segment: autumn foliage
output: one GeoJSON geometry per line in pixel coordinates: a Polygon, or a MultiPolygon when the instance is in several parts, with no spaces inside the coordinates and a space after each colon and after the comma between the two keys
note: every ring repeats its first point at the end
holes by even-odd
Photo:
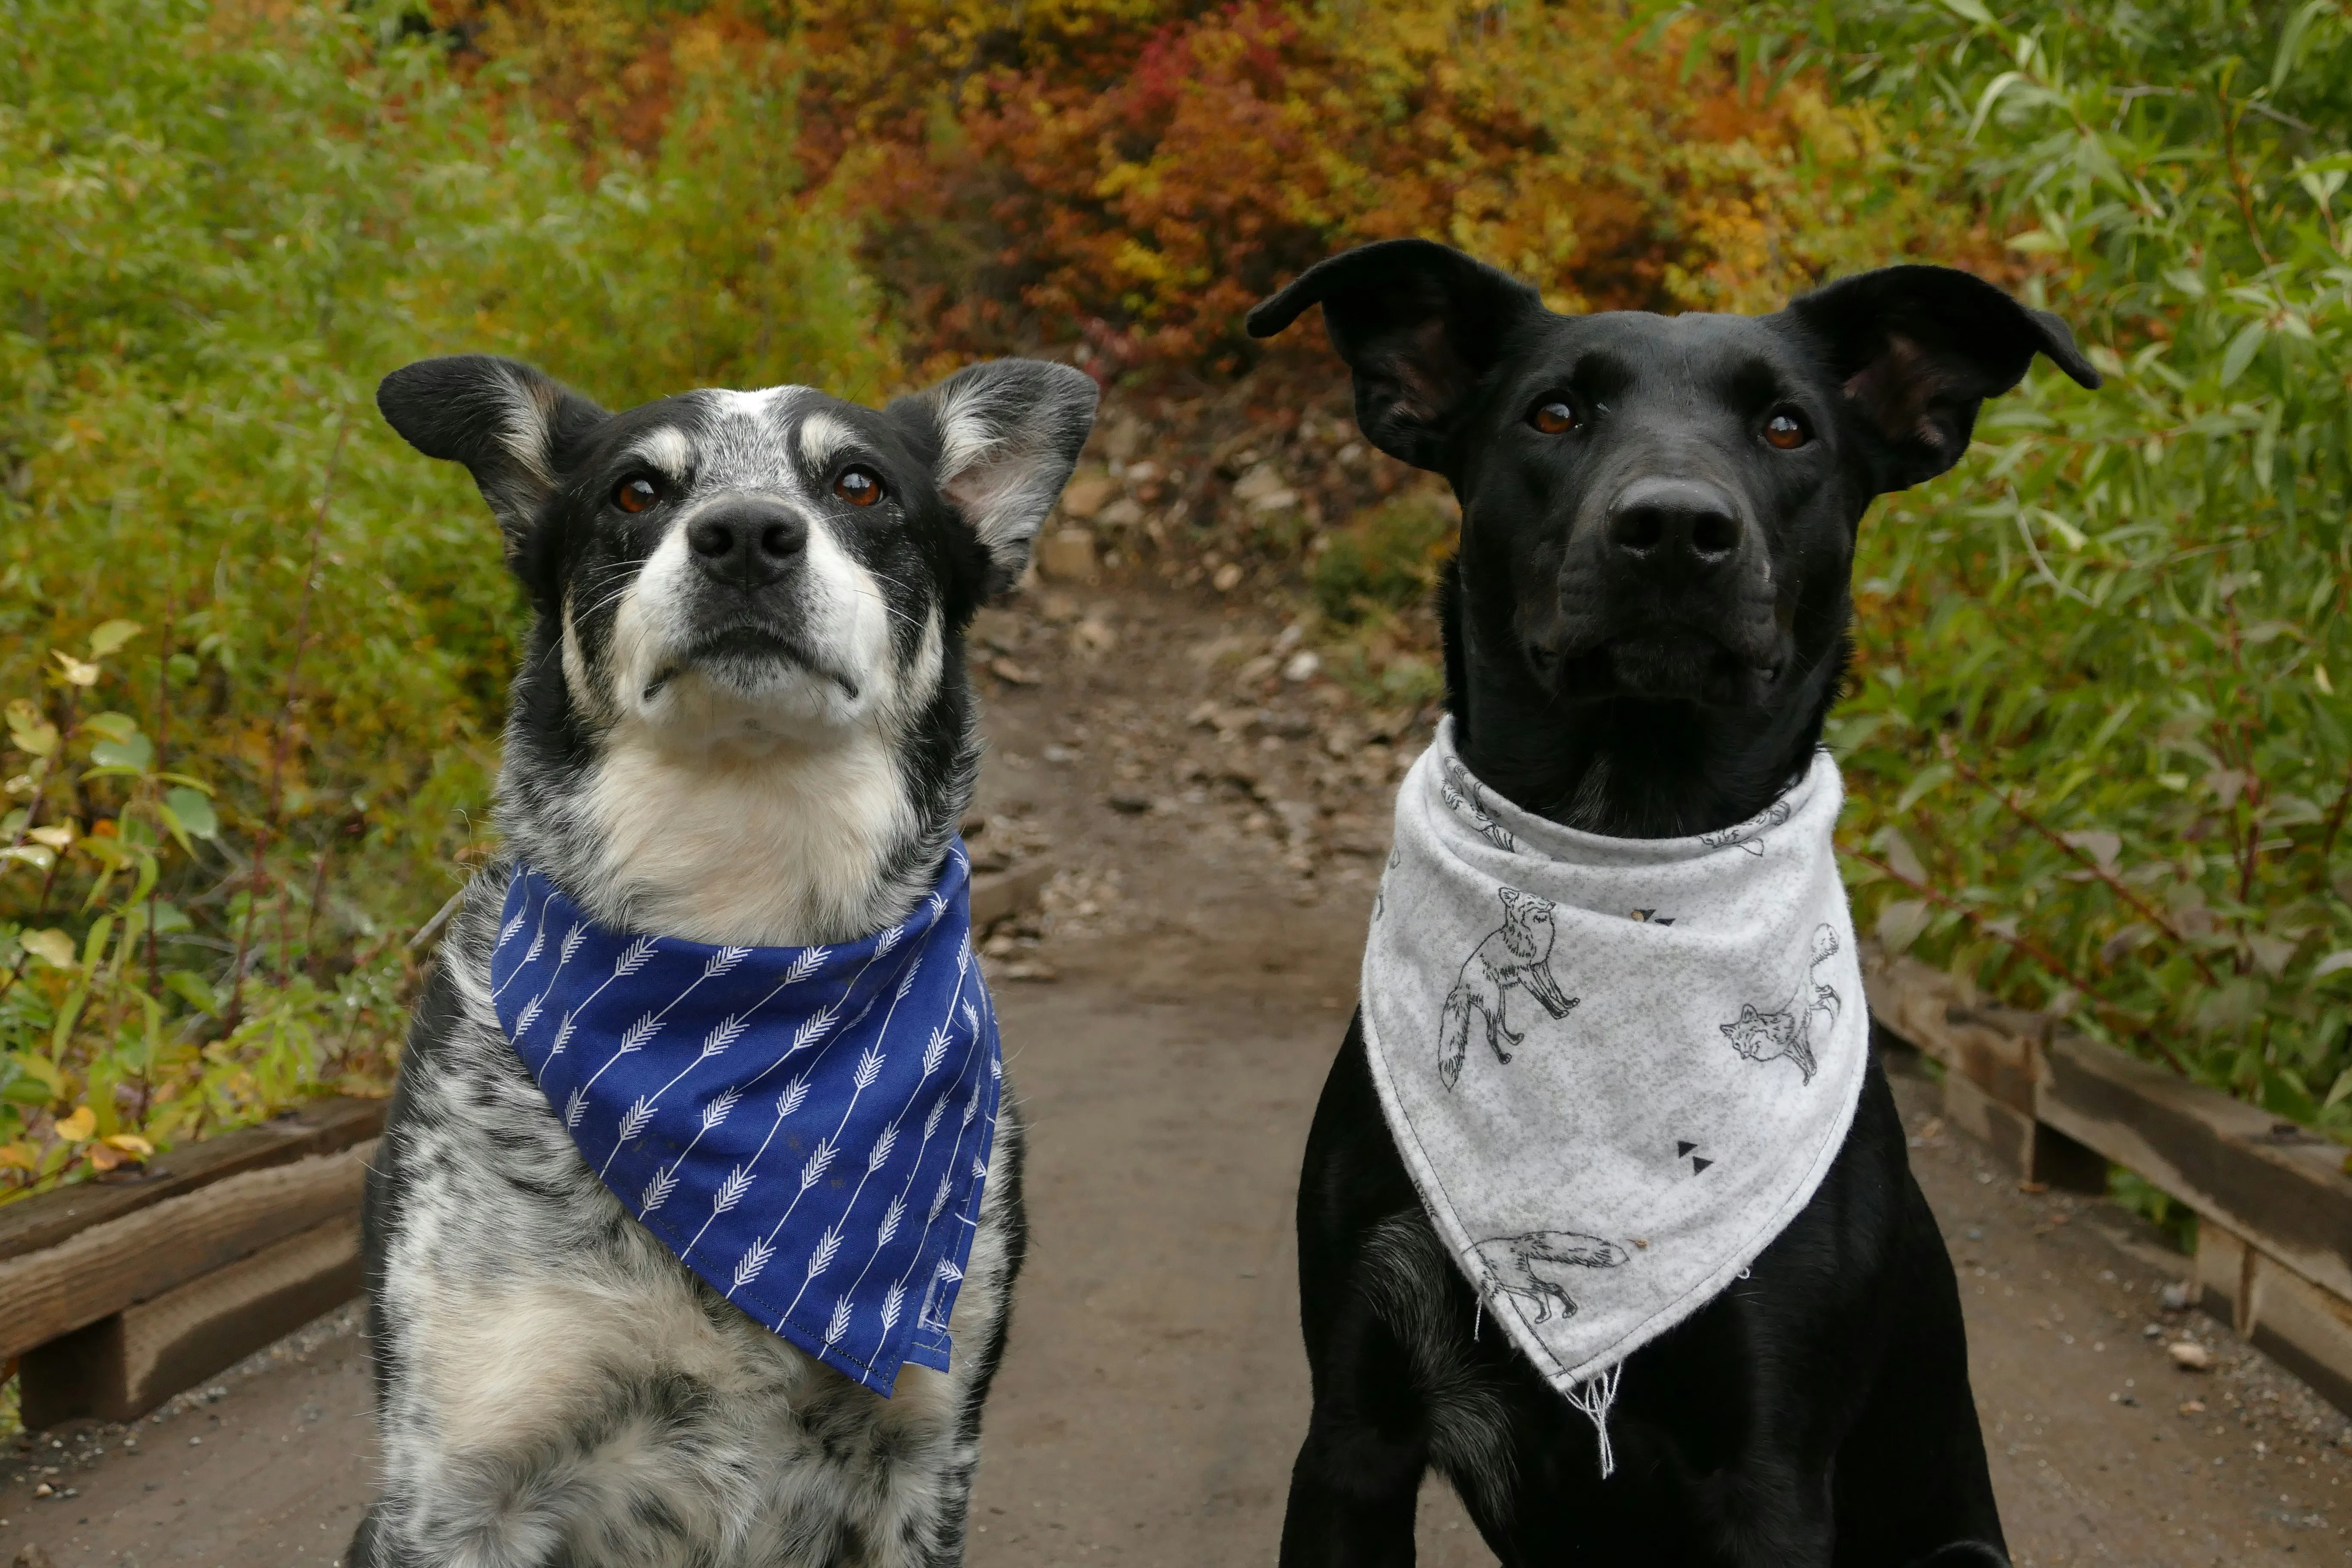
{"type": "Polygon", "coordinates": [[[1024,346],[1082,343],[1103,370],[1231,374],[1254,361],[1238,322],[1248,306],[1314,260],[1349,244],[1412,234],[1444,238],[1538,283],[1559,308],[1769,309],[1818,277],[1913,248],[1999,263],[1997,250],[1890,156],[1869,114],[1832,105],[1811,81],[1742,80],[1727,52],[1644,31],[1609,0],[1480,8],[1433,0],[1395,5],[1079,0],[1015,8],[954,0],[875,6],[852,0],[803,0],[762,13],[718,6],[685,18],[564,0],[468,1],[446,17],[481,58],[526,62],[534,92],[597,133],[644,138],[660,125],[682,59],[767,36],[785,37],[802,82],[795,135],[804,175],[862,227],[861,259],[885,288],[916,359],[941,363],[1024,346]]]}

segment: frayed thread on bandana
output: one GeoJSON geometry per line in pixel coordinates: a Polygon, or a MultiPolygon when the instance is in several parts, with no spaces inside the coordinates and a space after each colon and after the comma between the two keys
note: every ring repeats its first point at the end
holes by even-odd
{"type": "MultiPolygon", "coordinates": [[[[1623,1365],[1622,1362],[1569,1390],[1564,1397],[1593,1424],[1598,1442],[1601,1475],[1605,1480],[1614,1472],[1614,1458],[1607,1422],[1616,1396],[1623,1365]]],[[[1484,1295],[1475,1297],[1473,1339],[1476,1342],[1482,1334],[1484,1295]]]]}
{"type": "Polygon", "coordinates": [[[1598,1442],[1601,1477],[1605,1479],[1612,1476],[1615,1468],[1613,1452],[1608,1430],[1608,1418],[1617,1393],[1622,1367],[1620,1363],[1570,1390],[1566,1396],[1570,1404],[1593,1422],[1598,1442]]]}

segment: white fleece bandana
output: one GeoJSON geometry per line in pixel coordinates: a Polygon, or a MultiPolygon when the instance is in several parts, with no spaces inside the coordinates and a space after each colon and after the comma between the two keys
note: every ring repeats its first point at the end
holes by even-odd
{"type": "Polygon", "coordinates": [[[1868,1031],[1854,938],[1831,839],[1843,798],[1839,772],[1825,752],[1795,787],[1752,821],[1697,837],[1635,841],[1580,833],[1522,811],[1479,784],[1457,757],[1450,718],[1402,784],[1392,849],[1371,922],[1362,976],[1364,1037],[1387,1122],[1442,1239],[1517,1347],[1597,1425],[1604,1476],[1613,1468],[1605,1420],[1621,1362],[1730,1286],[1811,1198],[1843,1142],[1864,1075],[1868,1031]]]}

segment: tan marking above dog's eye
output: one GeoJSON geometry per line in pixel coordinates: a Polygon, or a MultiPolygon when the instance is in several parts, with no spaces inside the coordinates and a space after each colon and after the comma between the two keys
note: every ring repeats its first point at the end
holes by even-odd
{"type": "Polygon", "coordinates": [[[861,507],[871,506],[883,498],[884,489],[878,478],[870,470],[858,467],[853,467],[843,471],[834,482],[833,489],[835,495],[854,505],[861,507]]]}
{"type": "Polygon", "coordinates": [[[1764,429],[1764,437],[1769,444],[1780,450],[1794,450],[1805,445],[1811,440],[1811,434],[1801,420],[1792,414],[1781,411],[1769,419],[1764,429]]]}
{"type": "Polygon", "coordinates": [[[1551,435],[1567,433],[1576,428],[1580,422],[1574,409],[1567,402],[1554,400],[1539,405],[1529,416],[1529,424],[1541,433],[1551,435]]]}
{"type": "Polygon", "coordinates": [[[659,491],[653,482],[643,475],[637,475],[624,480],[615,488],[612,497],[614,504],[625,512],[634,514],[643,512],[656,504],[660,499],[659,491]]]}

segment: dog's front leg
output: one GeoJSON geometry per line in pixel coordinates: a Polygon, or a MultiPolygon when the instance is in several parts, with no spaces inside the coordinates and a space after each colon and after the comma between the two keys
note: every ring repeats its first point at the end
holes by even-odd
{"type": "Polygon", "coordinates": [[[1832,1484],[1827,1474],[1803,1474],[1778,1462],[1738,1463],[1699,1480],[1696,1489],[1715,1551],[1706,1561],[1729,1568],[1830,1568],[1837,1542],[1832,1484]]]}
{"type": "Polygon", "coordinates": [[[1408,1410],[1402,1350],[1392,1344],[1370,1350],[1360,1383],[1317,1400],[1308,1432],[1295,1463],[1281,1540],[1280,1568],[1409,1568],[1414,1561],[1413,1526],[1418,1490],[1428,1462],[1425,1424],[1419,1410],[1408,1410]],[[1386,1408],[1367,1408],[1367,1396],[1386,1408]]]}
{"type": "MultiPolygon", "coordinates": [[[[1369,1568],[1413,1563],[1413,1510],[1429,1456],[1430,1415],[1398,1324],[1416,1315],[1398,1309],[1423,1297],[1429,1279],[1452,1279],[1466,1299],[1467,1288],[1443,1258],[1421,1258],[1430,1234],[1413,1187],[1381,1119],[1358,1014],[1349,1029],[1318,1107],[1302,1168],[1297,1208],[1302,1326],[1315,1398],[1308,1429],[1295,1465],[1280,1550],[1283,1568],[1369,1568]]],[[[1453,1063],[1466,1044],[1472,1002],[1447,1005],[1463,1030],[1453,1063]]]]}

